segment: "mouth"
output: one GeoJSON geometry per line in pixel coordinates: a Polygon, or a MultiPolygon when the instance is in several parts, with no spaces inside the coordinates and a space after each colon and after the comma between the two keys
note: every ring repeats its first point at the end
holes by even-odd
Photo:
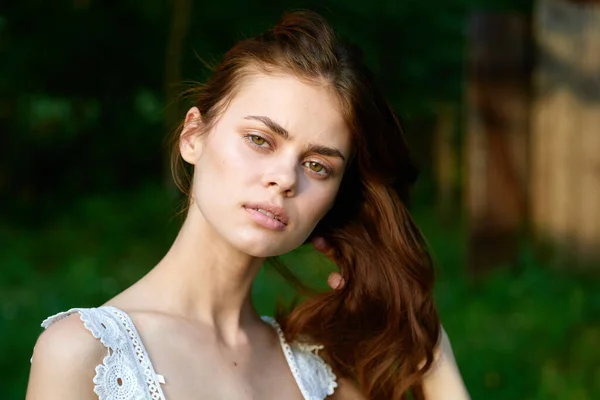
{"type": "Polygon", "coordinates": [[[258,212],[287,226],[289,219],[285,210],[281,207],[268,203],[256,203],[252,204],[247,204],[243,206],[245,208],[249,210],[253,210],[258,212]]]}

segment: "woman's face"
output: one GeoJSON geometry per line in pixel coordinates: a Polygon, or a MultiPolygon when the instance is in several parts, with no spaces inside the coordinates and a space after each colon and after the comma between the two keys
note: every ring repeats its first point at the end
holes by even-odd
{"type": "Polygon", "coordinates": [[[192,120],[202,118],[194,107],[188,113],[181,143],[181,152],[184,160],[195,165],[192,191],[193,203],[191,212],[199,211],[208,228],[220,238],[238,250],[253,256],[262,257],[281,255],[298,247],[307,239],[317,224],[331,208],[339,188],[351,150],[351,138],[334,95],[329,89],[305,83],[289,75],[259,75],[245,79],[240,90],[209,132],[205,135],[187,134],[197,128],[192,120]]]}

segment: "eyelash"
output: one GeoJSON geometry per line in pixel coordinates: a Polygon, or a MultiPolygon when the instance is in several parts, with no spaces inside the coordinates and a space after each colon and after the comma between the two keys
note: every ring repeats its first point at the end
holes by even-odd
{"type": "MultiPolygon", "coordinates": [[[[272,145],[270,141],[265,137],[255,133],[246,133],[243,137],[247,144],[259,151],[269,151],[272,145]],[[255,139],[258,138],[265,141],[266,146],[254,143],[253,139],[255,139]]],[[[330,167],[320,162],[316,161],[309,161],[311,160],[302,162],[303,167],[308,170],[310,174],[314,175],[320,178],[325,178],[329,176],[333,171],[330,167]],[[317,164],[323,168],[323,172],[315,172],[310,169],[311,162],[317,164]]]]}

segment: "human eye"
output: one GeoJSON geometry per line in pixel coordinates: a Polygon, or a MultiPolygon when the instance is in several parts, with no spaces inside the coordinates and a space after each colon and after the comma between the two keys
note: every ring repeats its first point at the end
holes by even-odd
{"type": "Polygon", "coordinates": [[[244,136],[244,140],[251,146],[258,149],[265,150],[270,148],[271,144],[268,139],[254,132],[253,132],[245,134],[244,136]]]}
{"type": "Polygon", "coordinates": [[[310,173],[320,178],[324,178],[329,176],[332,171],[331,170],[331,169],[319,162],[315,161],[304,161],[303,165],[309,172],[310,173]]]}

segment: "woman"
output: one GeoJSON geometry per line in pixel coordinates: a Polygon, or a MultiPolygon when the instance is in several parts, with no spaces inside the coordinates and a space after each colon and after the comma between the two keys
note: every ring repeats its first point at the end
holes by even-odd
{"type": "Polygon", "coordinates": [[[375,88],[355,49],[339,42],[327,24],[316,13],[291,13],[265,34],[236,44],[225,56],[206,85],[200,87],[176,137],[174,149],[175,177],[190,198],[186,219],[169,252],[146,276],[103,306],[91,309],[74,309],[49,318],[35,347],[27,399],[303,399],[400,399],[412,388],[431,399],[467,398],[432,301],[433,269],[422,239],[404,205],[408,187],[417,178],[394,113],[375,88]],[[337,290],[312,297],[279,320],[258,317],[250,301],[250,287],[261,265],[268,258],[287,253],[310,240],[317,240],[318,247],[333,256],[341,272],[330,281],[337,290]],[[180,160],[193,168],[187,176],[180,160]]]}

